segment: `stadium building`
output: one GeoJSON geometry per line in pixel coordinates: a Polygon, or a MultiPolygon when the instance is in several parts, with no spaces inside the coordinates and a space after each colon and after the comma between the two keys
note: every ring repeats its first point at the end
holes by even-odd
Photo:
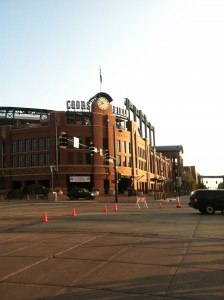
{"type": "Polygon", "coordinates": [[[87,101],[67,100],[65,111],[58,111],[42,109],[14,107],[0,107],[0,158],[0,190],[21,189],[31,184],[40,184],[52,190],[59,188],[66,194],[67,190],[72,187],[82,187],[99,192],[101,194],[123,194],[132,195],[137,193],[164,192],[170,195],[178,185],[178,181],[183,171],[182,146],[155,146],[155,130],[143,112],[137,109],[129,99],[124,99],[124,108],[112,106],[113,100],[107,93],[100,92],[87,101]]]}

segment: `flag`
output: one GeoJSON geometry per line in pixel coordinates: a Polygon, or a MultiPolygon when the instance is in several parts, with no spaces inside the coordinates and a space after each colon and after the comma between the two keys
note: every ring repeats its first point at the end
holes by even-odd
{"type": "Polygon", "coordinates": [[[102,80],[101,67],[100,70],[100,82],[102,85],[102,80]]]}

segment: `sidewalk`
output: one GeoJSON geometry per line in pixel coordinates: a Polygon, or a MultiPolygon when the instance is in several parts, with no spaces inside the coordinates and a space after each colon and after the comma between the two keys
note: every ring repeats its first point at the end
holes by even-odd
{"type": "MultiPolygon", "coordinates": [[[[145,194],[146,195],[140,196],[146,198],[146,201],[149,202],[153,202],[155,203],[159,201],[160,202],[169,202],[176,201],[176,197],[171,197],[164,199],[154,199],[154,196],[149,195],[145,194]]],[[[123,203],[136,203],[137,199],[137,196],[127,196],[122,194],[118,194],[118,202],[123,203]]],[[[111,203],[115,202],[115,195],[98,195],[94,200],[94,201],[99,202],[107,202],[111,203]]]]}
{"type": "MultiPolygon", "coordinates": [[[[71,202],[71,200],[65,195],[61,195],[63,196],[57,196],[57,200],[45,199],[39,198],[35,196],[27,198],[19,199],[5,199],[0,202],[13,202],[15,201],[23,203],[34,203],[65,202],[71,202]]],[[[114,203],[115,201],[115,195],[111,195],[106,194],[102,195],[97,195],[95,199],[93,200],[88,200],[84,199],[72,200],[75,201],[82,201],[82,200],[94,202],[99,203],[114,203]]],[[[175,197],[169,197],[165,199],[154,199],[154,196],[145,194],[142,197],[146,198],[146,202],[148,203],[165,202],[170,202],[175,201],[178,199],[175,197]]],[[[137,196],[131,196],[120,194],[118,194],[118,203],[136,203],[137,201],[137,196]]]]}

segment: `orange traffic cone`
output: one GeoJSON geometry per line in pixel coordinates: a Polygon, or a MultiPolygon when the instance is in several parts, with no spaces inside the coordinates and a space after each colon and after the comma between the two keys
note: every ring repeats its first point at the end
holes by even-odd
{"type": "Polygon", "coordinates": [[[104,207],[104,212],[107,213],[108,211],[106,204],[104,207]]]}
{"type": "Polygon", "coordinates": [[[163,208],[163,206],[161,202],[160,201],[159,208],[163,208]]]}
{"type": "Polygon", "coordinates": [[[118,209],[117,204],[114,204],[114,211],[118,211],[118,209]]]}
{"type": "Polygon", "coordinates": [[[48,222],[48,220],[46,212],[44,214],[43,222],[48,222]]]}
{"type": "Polygon", "coordinates": [[[180,203],[179,197],[178,196],[176,204],[176,208],[181,208],[181,204],[180,203]]]}
{"type": "Polygon", "coordinates": [[[75,209],[74,207],[72,211],[72,216],[77,216],[75,209]]]}

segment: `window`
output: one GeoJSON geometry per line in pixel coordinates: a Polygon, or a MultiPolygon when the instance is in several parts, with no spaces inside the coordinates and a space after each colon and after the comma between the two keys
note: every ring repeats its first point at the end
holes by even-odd
{"type": "Polygon", "coordinates": [[[31,165],[34,166],[35,166],[36,162],[36,156],[37,155],[33,154],[31,156],[31,165]]]}
{"type": "Polygon", "coordinates": [[[76,162],[74,160],[74,152],[70,152],[70,150],[67,154],[67,163],[70,164],[76,164],[76,162]]]}
{"type": "Polygon", "coordinates": [[[122,156],[122,166],[126,167],[126,156],[122,156]]]}
{"type": "Polygon", "coordinates": [[[77,152],[77,164],[80,164],[81,166],[82,162],[82,153],[81,152],[77,152]]]}
{"type": "Polygon", "coordinates": [[[33,139],[31,141],[31,151],[35,151],[36,149],[36,141],[37,140],[33,139]]]}
{"type": "Polygon", "coordinates": [[[44,146],[43,139],[41,138],[39,139],[38,140],[38,150],[41,150],[39,151],[44,150],[44,146]]]}
{"type": "Polygon", "coordinates": [[[12,141],[12,152],[15,153],[16,153],[17,149],[17,141],[12,141]]]}
{"type": "Polygon", "coordinates": [[[88,146],[89,146],[91,141],[90,137],[86,137],[85,141],[85,145],[88,146]]]}
{"type": "Polygon", "coordinates": [[[18,157],[18,167],[22,167],[23,165],[23,157],[24,156],[20,155],[18,157]]]}
{"type": "Polygon", "coordinates": [[[116,159],[117,166],[121,166],[121,156],[118,155],[116,159]]]}
{"type": "Polygon", "coordinates": [[[30,150],[30,140],[25,140],[25,152],[29,152],[30,150]]]}
{"type": "Polygon", "coordinates": [[[75,116],[75,123],[78,125],[82,125],[83,123],[83,115],[82,114],[78,114],[78,112],[75,116]]]}
{"type": "Polygon", "coordinates": [[[105,149],[103,150],[108,149],[108,140],[109,139],[105,138],[103,140],[103,149],[105,149]]]}
{"type": "Polygon", "coordinates": [[[151,153],[150,158],[150,171],[151,173],[155,173],[154,162],[154,157],[151,153]]]}
{"type": "Polygon", "coordinates": [[[18,152],[23,152],[23,140],[19,140],[18,143],[18,152]]]}
{"type": "Polygon", "coordinates": [[[82,137],[78,137],[80,136],[76,137],[79,139],[79,149],[82,149],[82,144],[81,146],[82,142],[82,137]]]}
{"type": "Polygon", "coordinates": [[[121,152],[121,145],[120,140],[117,140],[116,143],[116,148],[117,146],[116,150],[119,152],[121,152]]]}
{"type": "Polygon", "coordinates": [[[46,165],[50,165],[50,154],[46,153],[48,154],[45,154],[45,163],[46,165]]]}
{"type": "Polygon", "coordinates": [[[124,141],[124,145],[122,146],[124,146],[124,150],[123,150],[125,154],[127,151],[127,142],[124,141]]]}
{"type": "Polygon", "coordinates": [[[87,165],[91,165],[91,157],[90,153],[86,153],[86,163],[87,165]]]}
{"type": "Polygon", "coordinates": [[[128,143],[128,153],[131,153],[131,143],[128,143]]]}
{"type": "Polygon", "coordinates": [[[39,154],[38,157],[38,165],[43,165],[43,154],[39,154]]]}
{"type": "Polygon", "coordinates": [[[25,165],[27,168],[30,164],[30,156],[29,155],[25,155],[25,165]]]}
{"type": "Polygon", "coordinates": [[[50,150],[50,139],[51,138],[47,137],[45,139],[45,150],[50,150]]]}
{"type": "Polygon", "coordinates": [[[12,165],[13,167],[17,167],[17,158],[18,157],[14,156],[12,158],[12,165]]]}

